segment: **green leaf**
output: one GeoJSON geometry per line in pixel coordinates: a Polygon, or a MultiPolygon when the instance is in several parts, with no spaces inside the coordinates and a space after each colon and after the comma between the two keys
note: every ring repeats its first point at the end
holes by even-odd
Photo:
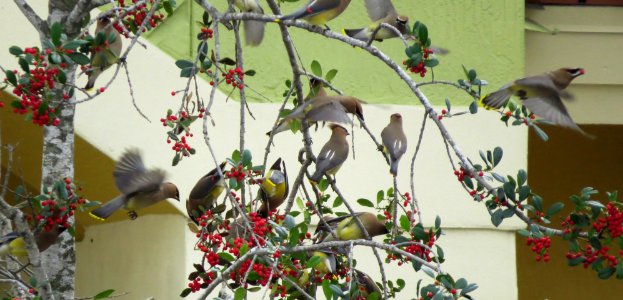
{"type": "Polygon", "coordinates": [[[334,201],[332,207],[334,208],[339,206],[343,204],[343,199],[341,197],[337,196],[334,201]]]}
{"type": "Polygon", "coordinates": [[[243,153],[242,162],[243,165],[246,166],[251,164],[252,156],[251,151],[247,149],[245,149],[243,153]]]}
{"type": "Polygon", "coordinates": [[[468,282],[467,281],[466,279],[462,278],[461,278],[457,280],[455,286],[456,289],[462,289],[466,287],[468,282]]]}
{"type": "Polygon", "coordinates": [[[611,277],[614,274],[615,270],[615,269],[611,267],[607,267],[602,269],[598,272],[598,277],[601,279],[607,279],[611,277]]]}
{"type": "Polygon", "coordinates": [[[422,266],[421,269],[425,274],[434,279],[435,279],[436,276],[435,276],[434,272],[430,268],[426,266],[422,266]]]}
{"type": "Polygon", "coordinates": [[[410,222],[407,216],[406,215],[402,215],[400,218],[400,227],[405,231],[409,232],[410,230],[410,222]]]}
{"type": "Polygon", "coordinates": [[[374,205],[370,200],[362,198],[361,198],[357,200],[358,201],[356,202],[365,207],[374,207],[374,205]]]}
{"type": "Polygon", "coordinates": [[[494,226],[497,227],[502,223],[503,219],[503,212],[501,209],[497,209],[491,216],[491,221],[494,226]]]}
{"type": "Polygon", "coordinates": [[[426,25],[425,25],[422,23],[420,23],[417,29],[418,40],[419,40],[421,44],[423,44],[427,42],[428,38],[428,31],[426,25]]]}
{"type": "Polygon", "coordinates": [[[8,70],[6,70],[5,73],[7,79],[12,85],[16,86],[17,84],[17,80],[16,76],[12,71],[8,70]]]}
{"type": "Polygon", "coordinates": [[[234,296],[234,300],[241,300],[245,299],[247,292],[247,291],[244,287],[240,287],[235,291],[234,296]]]}
{"type": "Polygon", "coordinates": [[[435,228],[440,228],[441,224],[441,218],[437,215],[435,219],[435,228]]]}
{"type": "Polygon", "coordinates": [[[58,80],[61,84],[65,84],[67,80],[66,73],[62,70],[58,69],[60,70],[58,70],[59,72],[57,76],[58,80]]]}
{"type": "Polygon", "coordinates": [[[51,38],[54,45],[56,46],[60,46],[61,44],[61,39],[62,27],[60,23],[59,22],[56,22],[51,26],[50,31],[50,38],[51,38]]]}
{"type": "Polygon", "coordinates": [[[476,114],[478,111],[478,105],[477,101],[473,101],[469,106],[469,110],[471,114],[476,114]]]}
{"type": "Polygon", "coordinates": [[[540,196],[536,195],[532,197],[532,204],[538,212],[543,211],[542,200],[542,199],[540,196]]]}
{"type": "Polygon", "coordinates": [[[466,285],[468,286],[463,289],[462,288],[461,295],[464,295],[477,289],[478,287],[478,285],[474,283],[470,283],[472,284],[466,285]]]}
{"type": "Polygon", "coordinates": [[[15,56],[21,55],[23,52],[21,48],[17,46],[11,46],[9,49],[9,53],[15,56]]]}
{"type": "Polygon", "coordinates": [[[176,66],[181,69],[192,68],[194,65],[194,63],[190,61],[181,59],[175,62],[176,66]]]}
{"type": "Polygon", "coordinates": [[[49,56],[50,62],[54,64],[60,64],[62,61],[62,57],[56,52],[52,52],[49,56]]]}
{"type": "Polygon", "coordinates": [[[424,66],[431,68],[435,67],[440,64],[439,63],[438,59],[434,58],[430,58],[424,62],[424,66]]]}
{"type": "Polygon", "coordinates": [[[184,289],[180,295],[180,297],[185,297],[189,295],[192,291],[191,288],[188,288],[184,289]]]}
{"type": "Polygon", "coordinates": [[[221,63],[225,65],[234,66],[236,65],[236,62],[232,59],[228,57],[226,57],[224,58],[220,60],[219,59],[219,63],[221,63]]]}
{"type": "Polygon", "coordinates": [[[324,192],[328,187],[329,186],[329,182],[326,178],[322,178],[320,182],[318,183],[318,187],[320,191],[324,192]]]}
{"type": "Polygon", "coordinates": [[[163,7],[165,10],[168,16],[170,16],[172,15],[174,11],[172,6],[170,2],[166,1],[163,2],[163,7]]]}
{"type": "Polygon", "coordinates": [[[517,180],[518,186],[522,186],[527,180],[527,173],[525,170],[521,169],[518,172],[517,176],[517,180]]]}
{"type": "Polygon", "coordinates": [[[319,62],[315,60],[313,60],[311,64],[311,70],[314,75],[320,77],[322,77],[322,70],[321,66],[319,62]]]}
{"type": "Polygon", "coordinates": [[[548,141],[549,138],[547,134],[539,127],[533,123],[533,124],[530,125],[534,130],[537,135],[538,135],[540,139],[544,141],[548,141]]]}
{"type": "Polygon", "coordinates": [[[379,204],[384,198],[384,192],[383,190],[379,190],[377,193],[377,204],[379,204]]]}
{"type": "Polygon", "coordinates": [[[521,201],[525,200],[531,193],[531,188],[528,186],[521,186],[519,189],[519,199],[517,200],[521,201]]]}
{"type": "Polygon", "coordinates": [[[236,164],[240,162],[241,158],[241,154],[239,150],[234,150],[232,154],[232,159],[236,164]]]}
{"type": "Polygon", "coordinates": [[[468,72],[467,77],[470,82],[473,82],[476,78],[477,77],[477,73],[474,69],[470,69],[468,72]]]}
{"type": "Polygon", "coordinates": [[[330,287],[330,281],[325,279],[325,280],[322,281],[322,288],[326,299],[332,299],[333,295],[333,291],[332,290],[330,287]]]}
{"type": "Polygon", "coordinates": [[[110,289],[103,291],[99,293],[93,297],[94,300],[103,299],[107,298],[112,295],[115,290],[113,289],[110,289]]]}
{"type": "Polygon", "coordinates": [[[90,58],[85,55],[81,53],[75,52],[67,54],[66,54],[71,60],[77,64],[82,65],[86,65],[90,63],[90,58]]]}
{"type": "Polygon", "coordinates": [[[498,165],[501,160],[503,155],[503,151],[501,147],[495,147],[493,153],[493,159],[492,163],[494,167],[498,165]]]}
{"type": "Polygon", "coordinates": [[[219,255],[218,256],[223,259],[229,262],[233,262],[235,259],[232,255],[226,252],[221,252],[217,254],[219,255]]]}
{"type": "Polygon", "coordinates": [[[330,82],[334,79],[338,72],[338,70],[334,69],[330,69],[325,76],[325,79],[329,82],[330,82]]]}
{"type": "Polygon", "coordinates": [[[243,73],[248,76],[254,76],[256,73],[256,71],[252,69],[248,70],[243,73]]]}
{"type": "Polygon", "coordinates": [[[62,46],[63,49],[74,50],[75,50],[79,47],[88,43],[87,41],[78,39],[77,40],[73,40],[66,43],[62,46]]]}
{"type": "Polygon", "coordinates": [[[548,217],[553,215],[559,212],[564,206],[564,204],[560,202],[556,202],[549,208],[546,214],[548,217]]]}

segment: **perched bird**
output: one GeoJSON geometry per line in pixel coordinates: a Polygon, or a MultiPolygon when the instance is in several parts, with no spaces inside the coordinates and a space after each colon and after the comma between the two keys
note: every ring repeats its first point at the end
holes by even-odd
{"type": "MultiPolygon", "coordinates": [[[[12,232],[0,237],[0,257],[8,255],[19,256],[28,256],[23,232],[12,232]]],[[[54,226],[52,230],[48,231],[42,229],[42,230],[35,234],[35,241],[40,252],[47,250],[52,245],[55,243],[59,235],[67,229],[59,226],[54,226]]]]}
{"type": "Polygon", "coordinates": [[[539,75],[519,79],[505,85],[497,91],[483,97],[481,101],[484,107],[489,108],[497,109],[504,106],[513,95],[519,97],[523,105],[536,115],[557,125],[573,129],[585,134],[572,119],[561,99],[573,99],[572,95],[565,91],[573,79],[584,74],[584,69],[580,68],[562,68],[539,75]]]}
{"type": "Polygon", "coordinates": [[[351,299],[366,299],[376,292],[376,299],[382,298],[382,292],[379,287],[369,275],[361,271],[354,269],[356,282],[356,286],[359,292],[354,292],[350,298],[351,299]]]}
{"type": "Polygon", "coordinates": [[[399,112],[391,115],[389,124],[381,131],[382,142],[386,153],[388,154],[390,162],[390,172],[393,176],[397,176],[398,165],[401,158],[407,150],[407,141],[402,124],[402,118],[399,112]]]}
{"type": "MultiPolygon", "coordinates": [[[[262,42],[264,35],[265,28],[265,24],[266,23],[252,20],[244,20],[243,24],[245,31],[245,41],[247,45],[254,46],[258,46],[262,42]]],[[[234,0],[234,5],[243,12],[249,12],[259,14],[265,14],[262,8],[257,0],[234,0]]]]}
{"type": "Polygon", "coordinates": [[[259,196],[262,201],[262,204],[257,212],[261,217],[266,218],[271,210],[276,208],[283,203],[287,196],[289,191],[289,187],[285,162],[283,162],[281,158],[278,158],[267,173],[264,178],[260,187],[259,196]]]}
{"type": "MultiPolygon", "coordinates": [[[[410,26],[408,23],[409,19],[407,16],[399,15],[396,11],[390,0],[365,0],[365,4],[370,20],[371,18],[372,23],[366,27],[355,29],[345,29],[344,33],[349,36],[362,41],[368,41],[376,29],[382,22],[395,27],[403,36],[409,32],[410,26]]],[[[380,28],[374,37],[374,40],[379,41],[391,38],[398,37],[395,31],[384,28],[380,28]]]]}
{"type": "Polygon", "coordinates": [[[331,251],[324,250],[313,251],[312,256],[320,257],[320,261],[314,268],[322,274],[335,273],[337,269],[337,262],[335,256],[331,251]]]}
{"type": "Polygon", "coordinates": [[[336,173],[347,158],[349,154],[349,145],[346,138],[349,134],[347,130],[343,127],[335,124],[331,124],[330,127],[332,131],[332,134],[329,140],[323,147],[318,155],[316,163],[316,170],[310,178],[311,181],[316,183],[320,181],[323,176],[328,173],[333,175],[336,173]]]}
{"type": "Polygon", "coordinates": [[[172,183],[168,182],[164,182],[166,174],[163,170],[156,168],[148,170],[145,167],[138,149],[129,149],[124,152],[115,167],[113,174],[117,188],[122,194],[89,213],[89,215],[101,220],[106,219],[116,211],[122,207],[129,211],[130,218],[134,220],[137,216],[136,210],[152,205],[168,198],[172,198],[179,201],[179,192],[176,186],[172,183]]]}
{"type": "Polygon", "coordinates": [[[19,256],[26,256],[28,255],[27,251],[25,247],[25,242],[23,238],[24,233],[18,232],[12,232],[0,237],[0,257],[8,255],[19,256]]]}
{"type": "MultiPolygon", "coordinates": [[[[299,106],[283,119],[281,119],[272,134],[274,135],[281,132],[289,130],[292,121],[305,119],[310,122],[330,122],[344,124],[351,124],[352,120],[348,117],[347,113],[351,113],[363,120],[363,111],[360,100],[354,97],[340,95],[330,96],[324,95],[319,95],[299,106]]],[[[266,135],[270,135],[269,131],[266,135]]],[[[325,90],[318,90],[323,92],[325,90]]]]}
{"type": "Polygon", "coordinates": [[[318,26],[323,26],[329,21],[340,15],[347,7],[352,0],[310,0],[307,4],[294,12],[278,19],[279,20],[303,19],[309,23],[318,26]]]}
{"type": "MultiPolygon", "coordinates": [[[[350,215],[345,215],[345,216],[334,218],[327,221],[327,224],[333,229],[339,240],[352,240],[365,238],[365,234],[358,225],[355,219],[350,215]]],[[[360,220],[370,237],[385,234],[389,232],[383,222],[379,221],[374,213],[364,212],[354,214],[360,218],[360,220]]],[[[331,232],[325,225],[319,225],[317,231],[331,232]]],[[[335,238],[329,234],[324,240],[325,242],[334,240],[335,238]]]]}
{"type": "Polygon", "coordinates": [[[91,54],[90,70],[86,71],[88,77],[88,81],[85,87],[85,89],[89,90],[93,88],[96,80],[99,75],[108,68],[117,62],[121,54],[122,46],[122,40],[118,32],[111,26],[111,21],[108,17],[98,18],[95,33],[96,38],[99,33],[104,33],[106,40],[105,45],[96,46],[92,49],[91,54]],[[112,43],[108,44],[111,35],[114,35],[112,43]]]}
{"type": "MultiPolygon", "coordinates": [[[[189,197],[186,202],[186,207],[188,215],[197,225],[198,223],[197,219],[207,211],[213,208],[216,201],[225,188],[224,180],[222,176],[220,176],[216,167],[204,176],[200,178],[191,191],[189,197]]],[[[223,174],[226,162],[223,162],[218,166],[223,174]]]]}

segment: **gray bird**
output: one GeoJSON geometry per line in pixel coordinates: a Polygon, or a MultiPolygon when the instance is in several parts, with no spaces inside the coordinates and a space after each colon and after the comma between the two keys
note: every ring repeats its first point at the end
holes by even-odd
{"type": "MultiPolygon", "coordinates": [[[[264,36],[265,26],[265,22],[256,21],[250,20],[244,20],[243,24],[245,31],[245,41],[247,45],[254,46],[258,46],[262,41],[264,36]]],[[[249,12],[259,14],[265,14],[262,8],[257,0],[234,0],[234,5],[243,12],[249,12]]]]}
{"type": "Polygon", "coordinates": [[[562,99],[570,100],[574,98],[571,94],[564,90],[575,78],[584,74],[584,69],[580,68],[562,68],[539,75],[519,79],[505,85],[497,91],[483,97],[481,101],[484,107],[489,108],[498,109],[506,105],[511,96],[517,96],[523,105],[536,115],[544,119],[557,125],[570,128],[585,134],[572,119],[563,103],[562,99]]]}
{"type": "MultiPolygon", "coordinates": [[[[404,35],[408,33],[410,28],[408,16],[399,15],[392,4],[390,0],[365,0],[365,4],[370,20],[371,18],[372,23],[366,27],[355,29],[345,29],[344,33],[349,36],[362,41],[368,41],[376,29],[381,23],[385,23],[394,27],[402,34],[404,35]]],[[[393,30],[389,30],[381,27],[374,37],[374,40],[379,41],[386,39],[393,38],[398,36],[393,30]]]]}
{"type": "Polygon", "coordinates": [[[282,158],[278,158],[267,173],[264,178],[260,186],[259,196],[262,201],[262,204],[258,211],[259,215],[264,218],[268,217],[269,211],[275,209],[285,201],[289,191],[289,187],[285,162],[282,162],[282,158]]]}
{"type": "MultiPolygon", "coordinates": [[[[329,219],[325,219],[326,223],[331,227],[339,240],[353,240],[365,238],[365,234],[358,225],[352,215],[345,215],[340,217],[329,219]]],[[[381,235],[389,232],[383,222],[379,221],[377,217],[373,213],[365,212],[354,213],[359,219],[368,233],[370,237],[381,235]]],[[[331,231],[324,224],[320,224],[317,229],[317,233],[322,233],[320,240],[325,242],[335,240],[335,239],[331,234],[327,234],[331,231]]]]}
{"type": "Polygon", "coordinates": [[[111,24],[111,20],[107,17],[104,17],[97,20],[97,23],[95,32],[95,36],[102,31],[105,35],[106,39],[106,43],[105,45],[95,46],[91,51],[91,68],[86,73],[88,77],[88,81],[85,87],[86,91],[93,88],[96,80],[101,73],[117,62],[121,54],[122,46],[122,41],[121,37],[111,24]],[[111,44],[107,45],[109,37],[111,34],[115,36],[114,40],[111,44]]]}
{"type": "Polygon", "coordinates": [[[349,155],[349,145],[346,137],[349,135],[348,131],[343,127],[336,124],[331,124],[330,127],[332,131],[332,134],[329,140],[323,147],[318,155],[316,163],[316,170],[310,178],[310,181],[315,183],[319,182],[324,175],[327,174],[335,175],[349,155]]]}
{"type": "Polygon", "coordinates": [[[309,23],[318,26],[324,26],[329,21],[340,15],[348,6],[351,0],[310,0],[307,4],[294,12],[278,19],[279,20],[299,19],[303,19],[309,23]]]}
{"type": "Polygon", "coordinates": [[[89,213],[89,215],[101,220],[106,219],[116,211],[122,207],[129,211],[130,218],[134,220],[137,216],[136,210],[155,204],[168,198],[172,198],[179,201],[179,192],[176,186],[172,183],[168,182],[164,182],[166,174],[164,170],[156,168],[150,170],[146,169],[138,149],[129,149],[124,152],[116,165],[113,175],[117,188],[122,194],[89,213]]]}
{"type": "MultiPolygon", "coordinates": [[[[310,100],[299,106],[279,122],[272,135],[291,129],[290,128],[292,120],[306,120],[310,122],[330,122],[344,124],[352,124],[352,120],[348,117],[347,113],[351,113],[363,120],[363,110],[361,105],[362,101],[354,97],[341,95],[327,96],[323,89],[319,89],[318,95],[310,100]]],[[[269,131],[266,135],[270,135],[269,131]]]]}
{"type": "MultiPolygon", "coordinates": [[[[207,211],[213,208],[216,201],[225,188],[223,177],[219,175],[218,170],[215,168],[201,178],[200,178],[191,191],[186,203],[187,213],[193,222],[198,223],[197,219],[207,211]]],[[[225,172],[224,168],[227,162],[223,162],[219,166],[223,174],[225,172]]]]}
{"type": "Polygon", "coordinates": [[[381,135],[384,151],[388,154],[390,162],[390,172],[393,176],[397,176],[398,165],[401,158],[407,150],[407,141],[406,136],[403,130],[402,122],[402,118],[399,112],[391,115],[389,124],[382,130],[381,135]]]}

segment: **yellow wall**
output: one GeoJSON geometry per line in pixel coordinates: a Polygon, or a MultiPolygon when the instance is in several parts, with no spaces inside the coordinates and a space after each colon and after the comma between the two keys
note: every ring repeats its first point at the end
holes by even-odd
{"type": "MultiPolygon", "coordinates": [[[[584,186],[594,187],[603,193],[596,199],[605,200],[603,192],[623,189],[619,170],[623,160],[620,154],[623,147],[623,120],[621,113],[623,109],[623,60],[621,56],[623,50],[623,7],[546,6],[544,10],[527,10],[527,16],[550,28],[557,28],[561,31],[555,36],[530,31],[526,35],[526,75],[535,74],[559,67],[584,67],[587,74],[577,79],[569,89],[575,95],[576,101],[566,103],[572,116],[578,123],[596,125],[580,125],[586,131],[598,138],[591,140],[569,130],[549,126],[543,127],[550,136],[550,142],[543,142],[531,132],[529,136],[528,163],[529,181],[533,191],[543,197],[546,206],[559,201],[567,204],[561,215],[568,213],[572,207],[568,197],[579,192],[584,186]]],[[[517,236],[517,264],[519,292],[519,299],[620,299],[623,288],[616,279],[600,280],[593,271],[580,267],[568,268],[564,255],[568,249],[565,240],[553,239],[549,263],[535,262],[535,256],[525,244],[525,238],[517,236]]],[[[556,226],[562,221],[556,217],[552,223],[556,226]]]]}

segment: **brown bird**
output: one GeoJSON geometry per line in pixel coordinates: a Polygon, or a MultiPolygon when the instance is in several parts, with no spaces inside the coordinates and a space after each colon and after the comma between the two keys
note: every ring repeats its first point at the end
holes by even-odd
{"type": "MultiPolygon", "coordinates": [[[[291,122],[295,120],[306,120],[310,122],[330,122],[344,124],[352,124],[352,120],[348,117],[347,113],[350,113],[364,120],[363,111],[360,100],[354,97],[339,95],[328,96],[324,90],[319,88],[319,94],[310,100],[299,106],[279,122],[273,133],[273,135],[290,129],[291,122]]],[[[271,135],[270,132],[266,134],[271,135]]]]}
{"type": "Polygon", "coordinates": [[[310,177],[310,181],[315,183],[319,182],[324,175],[327,174],[335,175],[349,155],[349,145],[346,137],[349,135],[348,131],[343,127],[335,124],[331,124],[330,127],[332,131],[332,134],[329,140],[325,144],[318,155],[316,163],[316,169],[313,175],[310,177]]]}
{"type": "MultiPolygon", "coordinates": [[[[381,23],[385,23],[394,27],[403,35],[408,34],[410,29],[409,20],[408,16],[399,15],[396,11],[390,0],[365,0],[365,4],[368,14],[368,15],[372,22],[369,26],[363,28],[353,29],[345,29],[344,33],[349,36],[364,41],[368,41],[376,29],[381,23]]],[[[374,37],[374,40],[379,41],[391,38],[398,37],[395,31],[384,28],[380,28],[374,37]]]]}
{"type": "MultiPolygon", "coordinates": [[[[225,188],[223,177],[219,175],[218,170],[215,168],[199,179],[191,191],[189,197],[186,202],[187,215],[198,225],[198,218],[204,214],[208,210],[213,208],[216,201],[225,188]]],[[[223,174],[226,162],[223,162],[218,166],[223,174]]]]}
{"type": "Polygon", "coordinates": [[[390,160],[390,172],[393,176],[397,176],[398,165],[401,158],[407,150],[407,140],[403,130],[402,122],[402,118],[399,112],[391,115],[389,124],[385,127],[381,133],[382,141],[385,151],[388,155],[390,160]]]}
{"type": "Polygon", "coordinates": [[[504,86],[497,91],[483,97],[481,101],[486,108],[491,108],[498,109],[506,105],[511,96],[518,96],[523,105],[536,115],[544,119],[557,125],[570,128],[585,134],[572,119],[563,103],[562,99],[572,100],[573,96],[565,90],[574,79],[584,74],[584,69],[580,68],[562,68],[539,75],[524,78],[516,80],[504,86]]]}
{"type": "Polygon", "coordinates": [[[173,183],[165,182],[165,171],[158,168],[148,170],[146,169],[138,149],[129,149],[124,152],[117,163],[113,174],[117,188],[122,194],[89,213],[93,217],[102,220],[106,219],[116,211],[122,207],[129,211],[129,215],[133,221],[137,216],[136,210],[155,204],[168,198],[172,198],[179,201],[179,192],[177,188],[173,183]]]}
{"type": "Polygon", "coordinates": [[[369,275],[363,272],[356,269],[353,269],[355,273],[356,285],[358,291],[351,293],[350,299],[367,299],[368,297],[372,297],[376,299],[382,299],[382,292],[379,287],[369,275]],[[373,296],[374,293],[377,296],[373,296]]]}
{"type": "Polygon", "coordinates": [[[287,196],[289,191],[289,187],[285,162],[278,158],[265,176],[260,187],[259,196],[262,201],[262,204],[258,211],[259,215],[264,218],[268,217],[269,211],[275,209],[283,203],[287,196]]]}
{"type": "Polygon", "coordinates": [[[105,43],[102,45],[94,45],[91,54],[91,69],[86,72],[88,76],[88,81],[85,87],[86,91],[93,88],[96,80],[101,73],[117,62],[121,54],[122,46],[122,41],[121,37],[111,24],[111,21],[109,17],[98,18],[95,33],[96,38],[99,33],[103,33],[105,37],[105,43]],[[113,40],[111,43],[111,35],[113,40]]]}
{"type": "MultiPolygon", "coordinates": [[[[346,215],[340,217],[334,218],[327,221],[327,223],[335,232],[339,240],[352,240],[365,238],[365,234],[358,225],[355,219],[350,215],[346,215]]],[[[367,212],[361,212],[355,214],[360,220],[370,237],[385,234],[389,232],[383,222],[379,221],[375,214],[367,212]]],[[[319,225],[317,231],[331,232],[325,225],[319,225]]],[[[334,240],[333,236],[329,234],[324,240],[324,242],[334,240]]]]}

